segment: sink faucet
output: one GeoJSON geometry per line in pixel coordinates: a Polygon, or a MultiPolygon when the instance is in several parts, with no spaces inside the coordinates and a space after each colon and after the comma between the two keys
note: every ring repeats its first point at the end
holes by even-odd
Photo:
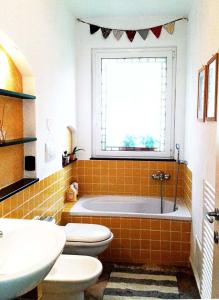
{"type": "Polygon", "coordinates": [[[0,231],[0,238],[3,237],[3,231],[0,231]]]}
{"type": "Polygon", "coordinates": [[[152,174],[152,179],[162,181],[168,180],[170,178],[170,174],[165,173],[162,171],[157,171],[156,173],[152,174]]]}

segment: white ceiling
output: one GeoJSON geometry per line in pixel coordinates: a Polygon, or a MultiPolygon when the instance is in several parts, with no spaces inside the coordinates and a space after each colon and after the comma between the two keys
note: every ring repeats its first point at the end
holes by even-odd
{"type": "Polygon", "coordinates": [[[73,13],[77,17],[98,17],[105,16],[109,17],[114,16],[188,16],[189,11],[193,0],[67,0],[69,3],[73,13]]]}

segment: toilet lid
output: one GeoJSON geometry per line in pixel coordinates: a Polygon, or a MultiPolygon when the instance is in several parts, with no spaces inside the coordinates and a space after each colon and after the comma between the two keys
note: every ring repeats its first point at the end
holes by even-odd
{"type": "Polygon", "coordinates": [[[107,227],[100,225],[88,224],[68,223],[64,228],[65,234],[66,232],[66,237],[67,241],[71,242],[99,242],[107,239],[111,237],[111,232],[107,227]]]}

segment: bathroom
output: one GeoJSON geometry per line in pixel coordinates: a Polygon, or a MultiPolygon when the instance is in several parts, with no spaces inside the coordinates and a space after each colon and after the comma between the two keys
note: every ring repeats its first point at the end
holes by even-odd
{"type": "MultiPolygon", "coordinates": [[[[218,255],[217,232],[218,228],[217,219],[208,214],[217,208],[218,174],[218,133],[217,118],[206,118],[206,107],[197,113],[198,92],[202,70],[219,51],[218,32],[219,4],[217,0],[169,0],[164,3],[160,0],[133,1],[129,0],[106,1],[72,0],[15,0],[3,1],[0,13],[0,94],[4,90],[22,94],[34,95],[34,99],[18,100],[9,94],[0,96],[0,130],[3,126],[6,142],[28,136],[22,145],[20,141],[13,145],[0,142],[0,230],[3,234],[2,244],[7,231],[3,222],[10,219],[28,222],[37,216],[53,216],[57,224],[64,226],[68,223],[101,225],[109,228],[114,237],[98,257],[104,267],[100,280],[86,291],[85,298],[97,293],[103,277],[113,265],[139,266],[181,272],[177,279],[180,292],[187,298],[219,298],[217,265],[218,255]],[[105,58],[142,57],[142,53],[150,57],[167,57],[168,61],[166,80],[171,87],[167,92],[171,99],[163,114],[168,122],[162,127],[168,134],[161,133],[162,151],[116,151],[105,151],[97,146],[101,133],[97,125],[101,115],[100,90],[100,74],[99,62],[105,58]],[[161,183],[163,196],[171,199],[173,207],[175,195],[177,209],[172,216],[159,212],[159,218],[142,215],[142,210],[136,218],[132,211],[107,214],[114,204],[114,197],[118,195],[123,203],[133,199],[132,207],[144,197],[143,207],[149,197],[160,206],[161,183]],[[79,197],[105,196],[108,209],[101,213],[72,213],[74,203],[66,201],[66,192],[72,182],[77,182],[79,187],[79,197]],[[62,155],[64,151],[75,146],[84,150],[77,151],[77,160],[63,167],[62,155]],[[162,25],[161,32],[149,30],[128,37],[125,32],[119,37],[119,31],[156,28],[162,25]],[[194,290],[181,291],[186,275],[185,268],[187,268],[194,290]],[[151,177],[159,171],[171,175],[167,181],[155,180],[151,177]],[[115,29],[104,38],[102,32],[104,28],[115,29]],[[187,213],[179,217],[181,201],[187,213]],[[165,25],[174,21],[173,33],[165,25]],[[97,25],[96,32],[90,33],[91,25],[97,25]],[[15,187],[17,181],[22,187],[15,187]],[[24,183],[21,178],[29,178],[24,183]],[[176,150],[176,143],[181,148],[176,150]]],[[[136,100],[113,111],[111,126],[117,125],[116,132],[125,127],[139,128],[138,124],[158,123],[144,108],[138,109],[143,104],[136,100]],[[142,118],[134,118],[136,110],[142,118]]],[[[31,299],[41,299],[42,282],[25,297],[31,299]]],[[[0,258],[0,300],[3,283],[0,258]]],[[[11,247],[9,253],[16,258],[17,249],[11,247]]],[[[144,90],[143,85],[137,84],[136,94],[144,90]]],[[[138,75],[138,84],[141,79],[138,75]]]]}

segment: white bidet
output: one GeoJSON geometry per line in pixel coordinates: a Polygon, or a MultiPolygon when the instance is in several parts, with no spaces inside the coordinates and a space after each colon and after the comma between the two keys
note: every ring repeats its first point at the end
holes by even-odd
{"type": "Polygon", "coordinates": [[[88,256],[72,255],[60,255],[55,264],[50,272],[44,280],[42,284],[43,300],[84,300],[84,290],[96,282],[98,278],[102,272],[102,266],[101,262],[97,259],[93,257],[88,256]]]}

